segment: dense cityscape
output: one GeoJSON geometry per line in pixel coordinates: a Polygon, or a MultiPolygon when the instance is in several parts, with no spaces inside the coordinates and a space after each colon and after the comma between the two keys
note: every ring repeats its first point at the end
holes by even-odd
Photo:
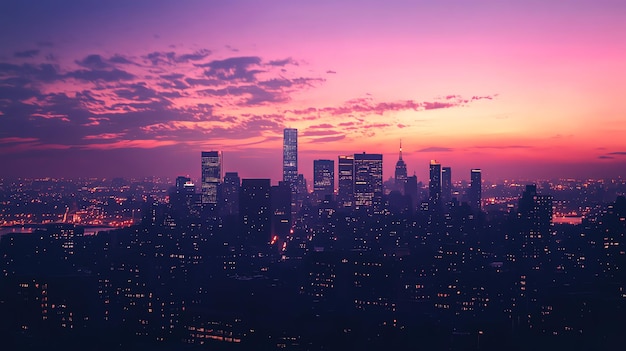
{"type": "Polygon", "coordinates": [[[428,163],[429,179],[408,175],[400,144],[393,176],[383,179],[383,155],[364,152],[316,160],[310,177],[298,172],[298,129],[283,130],[283,179],[274,184],[270,179],[241,179],[235,170],[224,170],[221,151],[204,151],[199,156],[200,180],[185,175],[172,178],[0,179],[0,331],[6,349],[22,350],[40,348],[112,350],[140,349],[309,350],[378,349],[485,350],[616,349],[626,341],[622,331],[626,321],[626,197],[626,179],[483,180],[481,168],[472,168],[465,180],[452,181],[453,168],[434,160],[428,163]]]}

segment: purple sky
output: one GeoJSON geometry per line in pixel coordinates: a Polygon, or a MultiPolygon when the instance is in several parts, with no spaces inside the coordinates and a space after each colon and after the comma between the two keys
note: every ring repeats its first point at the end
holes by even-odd
{"type": "Polygon", "coordinates": [[[0,9],[0,43],[0,176],[199,176],[201,150],[223,150],[225,171],[239,171],[243,177],[281,178],[281,138],[283,127],[299,128],[300,171],[310,178],[313,160],[364,151],[384,153],[384,178],[392,176],[400,138],[409,172],[425,180],[430,158],[452,167],[454,179],[468,179],[471,167],[481,167],[485,179],[551,177],[623,177],[626,173],[626,108],[622,93],[626,90],[626,5],[621,1],[473,1],[273,1],[269,3],[254,1],[209,2],[205,1],[2,1],[0,9]]]}

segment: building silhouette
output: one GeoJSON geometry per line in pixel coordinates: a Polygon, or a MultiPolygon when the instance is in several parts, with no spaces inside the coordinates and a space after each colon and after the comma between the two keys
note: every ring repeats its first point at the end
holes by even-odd
{"type": "Polygon", "coordinates": [[[270,179],[243,179],[241,184],[240,195],[240,213],[244,243],[255,246],[259,246],[267,244],[270,240],[271,234],[271,195],[270,179]]]}
{"type": "Polygon", "coordinates": [[[482,194],[482,188],[481,184],[482,182],[481,169],[476,169],[471,169],[471,182],[469,192],[469,197],[470,205],[473,209],[477,211],[481,211],[482,207],[481,208],[482,194]]]}
{"type": "Polygon", "coordinates": [[[441,182],[441,164],[435,160],[431,160],[430,164],[430,168],[429,175],[430,173],[429,184],[429,206],[431,210],[438,210],[441,206],[442,183],[441,182]]]}
{"type": "Polygon", "coordinates": [[[323,201],[326,197],[330,197],[332,199],[334,192],[334,181],[335,177],[334,168],[334,160],[314,160],[313,174],[314,188],[314,196],[315,200],[318,204],[323,201]]]}
{"type": "Polygon", "coordinates": [[[383,183],[382,167],[383,159],[382,154],[368,154],[364,153],[354,155],[354,183],[355,205],[355,209],[365,209],[380,210],[382,207],[383,183]]]}
{"type": "Polygon", "coordinates": [[[203,205],[216,205],[218,202],[218,186],[221,180],[221,154],[217,151],[203,151],[201,154],[201,173],[202,177],[201,186],[201,201],[203,205]]]}
{"type": "Polygon", "coordinates": [[[399,158],[395,167],[395,172],[394,176],[395,180],[395,190],[399,191],[404,194],[404,186],[407,180],[407,167],[405,162],[402,157],[402,144],[400,141],[399,158]]]}
{"type": "Polygon", "coordinates": [[[239,213],[239,195],[241,183],[240,178],[237,172],[226,172],[222,186],[222,198],[223,204],[222,209],[222,213],[226,215],[235,215],[239,213]]]}
{"type": "Polygon", "coordinates": [[[297,129],[289,128],[284,129],[283,144],[283,181],[290,182],[290,186],[293,192],[296,192],[298,173],[298,154],[297,129]]]}
{"type": "Polygon", "coordinates": [[[291,228],[291,212],[292,194],[290,186],[288,182],[280,181],[277,186],[272,186],[270,195],[271,205],[271,223],[272,221],[271,234],[272,238],[275,236],[283,240],[285,240],[289,233],[291,228]]]}
{"type": "Polygon", "coordinates": [[[342,208],[352,208],[354,205],[354,155],[340,155],[338,158],[338,194],[337,198],[338,206],[342,208]]]}
{"type": "Polygon", "coordinates": [[[452,199],[452,186],[451,171],[451,167],[442,167],[441,172],[441,181],[442,192],[441,194],[443,204],[448,204],[452,199]]]}

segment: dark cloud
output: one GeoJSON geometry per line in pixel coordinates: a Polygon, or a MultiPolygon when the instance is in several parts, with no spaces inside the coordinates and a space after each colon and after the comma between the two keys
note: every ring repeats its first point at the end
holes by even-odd
{"type": "Polygon", "coordinates": [[[89,55],[82,60],[78,61],[76,61],[77,64],[83,67],[94,70],[98,70],[107,69],[111,67],[110,64],[106,63],[104,59],[99,55],[93,54],[94,55],[89,55]]]}
{"type": "Polygon", "coordinates": [[[133,64],[135,63],[128,59],[123,56],[116,54],[109,59],[110,62],[120,64],[133,64]]]}
{"type": "Polygon", "coordinates": [[[443,147],[426,147],[428,148],[423,148],[416,151],[419,152],[451,152],[455,150],[453,148],[443,147]]]}
{"type": "Polygon", "coordinates": [[[331,70],[327,70],[326,73],[329,74],[335,74],[338,72],[331,70]]]}
{"type": "Polygon", "coordinates": [[[312,130],[308,129],[301,133],[301,136],[305,137],[308,136],[317,136],[336,135],[341,133],[341,132],[333,130],[312,130]]]}
{"type": "Polygon", "coordinates": [[[294,65],[298,65],[296,61],[295,61],[291,58],[285,58],[287,59],[277,60],[272,60],[268,62],[269,65],[274,66],[278,66],[282,67],[289,64],[294,65]]]}
{"type": "Polygon", "coordinates": [[[604,155],[600,155],[602,156],[598,156],[598,159],[614,159],[615,157],[604,155]]]}
{"type": "Polygon", "coordinates": [[[188,84],[192,86],[202,85],[203,86],[217,86],[221,84],[221,81],[217,79],[210,79],[202,78],[198,79],[194,78],[186,78],[185,81],[188,84]]]}
{"type": "Polygon", "coordinates": [[[125,71],[117,69],[107,70],[92,69],[90,70],[79,70],[68,72],[65,76],[85,81],[94,82],[98,81],[113,82],[131,80],[135,78],[135,76],[125,71]]]}
{"type": "Polygon", "coordinates": [[[626,155],[626,151],[620,151],[616,152],[611,152],[607,154],[609,155],[619,155],[621,156],[626,155]]]}
{"type": "Polygon", "coordinates": [[[162,64],[171,65],[178,63],[184,63],[192,61],[198,61],[203,59],[210,55],[212,51],[204,49],[202,49],[192,53],[179,55],[173,51],[169,52],[152,52],[142,57],[147,60],[154,66],[162,64]]]}
{"type": "Polygon", "coordinates": [[[262,70],[256,69],[250,69],[250,67],[258,67],[261,63],[261,58],[254,56],[250,57],[235,57],[222,60],[215,60],[205,64],[200,64],[196,65],[199,67],[210,68],[205,73],[206,77],[218,79],[224,81],[235,81],[252,82],[256,81],[256,74],[263,72],[262,70]]]}
{"type": "Polygon", "coordinates": [[[8,76],[11,75],[34,81],[52,82],[62,78],[59,74],[56,66],[49,64],[40,64],[36,65],[30,64],[17,65],[8,63],[0,63],[0,78],[4,75],[8,76]]]}
{"type": "Polygon", "coordinates": [[[257,105],[269,102],[283,102],[288,100],[288,96],[284,93],[267,90],[255,85],[244,85],[242,86],[230,86],[220,89],[209,89],[201,90],[200,92],[206,95],[213,96],[229,96],[242,97],[243,99],[238,102],[241,105],[257,105]]]}
{"type": "Polygon", "coordinates": [[[36,56],[40,53],[40,50],[36,49],[31,50],[19,51],[14,53],[14,57],[23,58],[32,58],[36,56]]]}

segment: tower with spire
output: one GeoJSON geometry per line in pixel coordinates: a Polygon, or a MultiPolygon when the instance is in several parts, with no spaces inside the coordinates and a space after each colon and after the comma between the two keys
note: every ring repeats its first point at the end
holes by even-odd
{"type": "Polygon", "coordinates": [[[404,188],[407,181],[407,167],[402,157],[402,143],[400,139],[399,159],[396,164],[395,169],[395,188],[402,193],[404,193],[404,188]]]}

